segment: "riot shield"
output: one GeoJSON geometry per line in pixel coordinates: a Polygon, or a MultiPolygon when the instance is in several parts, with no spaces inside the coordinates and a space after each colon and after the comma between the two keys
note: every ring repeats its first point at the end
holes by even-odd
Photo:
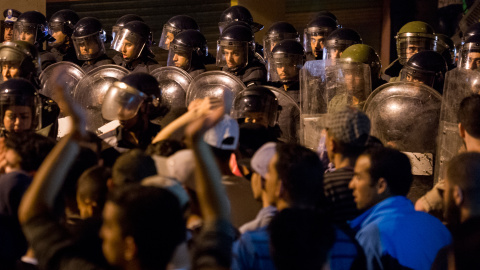
{"type": "Polygon", "coordinates": [[[368,65],[362,63],[350,62],[340,59],[334,60],[323,60],[307,61],[300,72],[300,101],[301,117],[300,140],[303,145],[311,149],[317,149],[321,136],[321,132],[326,126],[327,115],[342,109],[346,106],[352,106],[361,109],[371,91],[371,84],[370,69],[368,65]]]}
{"type": "Polygon", "coordinates": [[[184,108],[186,104],[186,93],[189,86],[193,79],[187,72],[182,69],[176,67],[170,66],[157,68],[149,73],[156,78],[159,84],[161,90],[162,96],[162,103],[166,105],[169,109],[176,108],[184,108]]]}
{"type": "Polygon", "coordinates": [[[370,95],[365,104],[364,110],[371,121],[371,134],[379,139],[386,145],[394,148],[405,153],[409,157],[412,164],[412,171],[413,175],[433,176],[433,164],[442,96],[432,88],[421,83],[407,82],[393,82],[382,85],[378,88],[370,95]]]}
{"type": "Polygon", "coordinates": [[[209,71],[201,74],[194,78],[187,90],[187,108],[191,101],[199,98],[212,97],[224,98],[225,104],[225,113],[230,114],[234,98],[240,91],[246,88],[245,84],[235,76],[229,73],[222,71],[209,71]]]}
{"type": "Polygon", "coordinates": [[[280,127],[281,133],[280,141],[298,143],[299,141],[300,114],[300,108],[294,99],[287,94],[287,92],[282,89],[277,88],[270,86],[264,86],[274,93],[277,98],[279,106],[279,111],[277,121],[278,126],[280,127]]]}
{"type": "Polygon", "coordinates": [[[104,65],[96,68],[87,73],[78,83],[73,93],[74,100],[86,111],[87,123],[87,130],[94,132],[108,121],[103,119],[101,111],[104,97],[109,88],[115,81],[119,81],[123,77],[129,73],[128,69],[112,64],[104,65]]]}
{"type": "Polygon", "coordinates": [[[476,93],[480,93],[480,72],[457,68],[446,73],[443,96],[440,115],[439,130],[437,149],[437,157],[435,165],[435,171],[434,180],[436,182],[444,178],[444,174],[447,162],[458,153],[460,149],[463,145],[463,141],[459,134],[457,114],[462,100],[469,95],[476,93]]]}
{"type": "Polygon", "coordinates": [[[85,75],[84,71],[77,65],[71,62],[63,61],[56,63],[49,66],[44,70],[43,70],[39,77],[41,85],[41,88],[39,92],[41,94],[52,99],[53,100],[58,103],[55,96],[55,92],[53,88],[54,83],[50,80],[54,80],[53,79],[52,75],[59,71],[63,71],[64,74],[62,78],[66,81],[63,85],[66,89],[65,88],[66,93],[70,93],[72,96],[74,90],[78,83],[85,75]]]}

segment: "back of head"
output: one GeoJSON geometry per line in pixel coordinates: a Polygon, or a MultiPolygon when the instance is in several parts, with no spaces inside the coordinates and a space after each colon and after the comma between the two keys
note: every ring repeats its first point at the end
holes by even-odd
{"type": "Polygon", "coordinates": [[[186,149],[186,145],[183,142],[171,139],[167,139],[158,142],[154,144],[150,144],[147,148],[145,153],[148,155],[156,155],[161,156],[168,157],[180,150],[186,149]]]}
{"type": "Polygon", "coordinates": [[[467,97],[462,100],[458,113],[458,120],[462,125],[465,129],[468,134],[476,139],[480,139],[480,94],[474,94],[467,97]]]}
{"type": "Polygon", "coordinates": [[[79,199],[83,201],[89,201],[95,205],[92,215],[95,217],[99,217],[103,209],[108,191],[107,181],[111,176],[111,171],[106,167],[100,166],[96,166],[88,169],[79,177],[77,184],[77,203],[79,199]]]}
{"type": "Polygon", "coordinates": [[[395,149],[386,147],[374,147],[366,150],[361,156],[365,156],[369,158],[370,162],[370,175],[372,183],[376,183],[380,178],[384,178],[387,184],[390,195],[395,196],[406,196],[410,189],[413,179],[412,171],[410,161],[406,155],[395,149]]]}
{"type": "Polygon", "coordinates": [[[185,226],[178,199],[171,193],[164,189],[150,186],[132,185],[127,185],[115,189],[109,194],[108,201],[118,207],[119,213],[118,223],[120,224],[122,237],[132,236],[134,240],[137,251],[137,256],[143,269],[165,269],[177,245],[183,241],[185,237],[185,226]]]}
{"type": "Polygon", "coordinates": [[[155,164],[152,158],[139,149],[133,149],[123,154],[118,158],[113,166],[112,171],[112,179],[115,186],[121,186],[125,184],[132,183],[139,183],[145,178],[157,174],[155,164]]]}
{"type": "Polygon", "coordinates": [[[480,205],[480,153],[474,152],[466,152],[458,155],[451,159],[448,164],[446,176],[447,181],[454,185],[458,185],[462,191],[464,203],[469,207],[474,207],[476,210],[480,205]]]}
{"type": "Polygon", "coordinates": [[[313,208],[319,206],[318,204],[322,201],[323,191],[322,185],[323,179],[323,168],[319,157],[312,151],[298,144],[277,144],[276,150],[278,159],[275,167],[278,174],[278,178],[282,181],[282,185],[288,195],[289,204],[292,206],[306,207],[313,208]]]}
{"type": "Polygon", "coordinates": [[[45,158],[55,145],[55,140],[32,132],[24,132],[13,135],[15,136],[8,136],[5,141],[6,148],[15,151],[20,158],[20,168],[26,172],[30,172],[37,171],[40,166],[45,158]]]}
{"type": "Polygon", "coordinates": [[[314,211],[307,209],[297,209],[287,208],[274,216],[269,226],[270,236],[270,243],[272,258],[277,270],[308,269],[324,269],[323,266],[329,262],[329,252],[333,245],[335,240],[335,233],[332,225],[326,216],[314,211]]]}

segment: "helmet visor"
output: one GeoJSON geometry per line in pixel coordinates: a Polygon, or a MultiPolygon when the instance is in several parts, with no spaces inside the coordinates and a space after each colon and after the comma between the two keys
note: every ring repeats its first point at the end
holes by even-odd
{"type": "Polygon", "coordinates": [[[249,47],[247,42],[233,41],[229,41],[219,40],[217,43],[217,50],[216,65],[220,67],[225,67],[232,71],[234,71],[245,67],[248,63],[248,47],[249,47]]]}
{"type": "Polygon", "coordinates": [[[436,51],[436,42],[434,38],[429,36],[399,36],[397,42],[397,52],[400,62],[403,66],[407,62],[410,57],[417,53],[421,51],[427,50],[431,50],[436,51]]]}
{"type": "Polygon", "coordinates": [[[184,46],[175,44],[171,44],[169,51],[167,62],[167,66],[175,66],[184,70],[188,71],[191,65],[192,55],[192,49],[189,47],[184,46]]]}
{"type": "Polygon", "coordinates": [[[116,36],[112,44],[112,48],[118,52],[122,53],[123,58],[128,62],[133,60],[139,57],[146,43],[146,39],[135,33],[125,28],[123,28],[116,36]]]}
{"type": "Polygon", "coordinates": [[[29,43],[34,44],[37,39],[37,24],[31,23],[16,22],[14,25],[14,40],[18,40],[25,41],[29,43]]]}
{"type": "Polygon", "coordinates": [[[132,87],[131,87],[124,83],[120,82],[115,82],[109,89],[105,95],[102,107],[102,115],[104,119],[109,120],[128,120],[133,118],[137,114],[139,109],[143,102],[147,98],[145,94],[132,87]]]}
{"type": "Polygon", "coordinates": [[[174,39],[176,34],[177,34],[182,31],[181,30],[174,27],[168,25],[164,25],[159,43],[159,47],[160,47],[166,50],[169,50],[170,46],[170,44],[173,40],[174,39]]]}
{"type": "Polygon", "coordinates": [[[409,68],[410,67],[405,67],[401,70],[400,75],[400,77],[401,81],[418,82],[422,83],[428,86],[433,87],[435,80],[435,74],[431,72],[426,72],[409,68]]]}
{"type": "Polygon", "coordinates": [[[260,124],[266,127],[273,127],[276,123],[278,108],[278,103],[277,99],[270,95],[243,95],[236,98],[234,102],[234,109],[232,113],[232,117],[239,120],[242,123],[253,123],[260,124]]]}
{"type": "Polygon", "coordinates": [[[297,34],[291,33],[279,33],[279,34],[267,36],[264,37],[263,42],[264,49],[264,54],[267,59],[271,57],[271,53],[274,47],[280,42],[284,40],[294,40],[298,42],[300,42],[300,40],[297,34]]]}
{"type": "Polygon", "coordinates": [[[298,55],[282,53],[275,53],[272,58],[269,59],[268,64],[268,81],[277,82],[289,82],[298,81],[299,77],[299,72],[303,65],[303,55],[298,55]]]}
{"type": "Polygon", "coordinates": [[[329,59],[336,59],[340,58],[341,55],[345,49],[354,44],[356,44],[357,43],[351,40],[332,40],[331,42],[327,42],[323,50],[323,58],[324,60],[329,59]]]}
{"type": "Polygon", "coordinates": [[[467,43],[463,45],[460,55],[459,62],[459,67],[464,68],[462,69],[480,70],[480,46],[475,43],[467,43]]]}
{"type": "Polygon", "coordinates": [[[103,41],[101,38],[100,32],[99,32],[86,36],[80,37],[76,37],[72,36],[74,45],[76,52],[78,60],[89,60],[94,59],[100,56],[105,53],[105,49],[103,41]]]}
{"type": "Polygon", "coordinates": [[[303,43],[305,52],[309,52],[321,54],[323,50],[326,37],[334,30],[332,28],[324,27],[325,28],[315,27],[309,27],[311,28],[306,28],[304,31],[304,41],[303,43]]]}

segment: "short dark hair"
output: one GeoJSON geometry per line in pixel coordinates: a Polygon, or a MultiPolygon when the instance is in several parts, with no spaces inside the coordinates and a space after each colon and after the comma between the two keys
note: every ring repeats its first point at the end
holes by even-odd
{"type": "Polygon", "coordinates": [[[28,172],[35,171],[39,168],[43,161],[56,144],[55,140],[32,132],[27,131],[25,132],[10,134],[5,140],[6,148],[15,151],[19,155],[21,159],[20,164],[21,169],[28,172]]]}
{"type": "Polygon", "coordinates": [[[465,98],[461,101],[460,106],[458,113],[458,120],[469,134],[475,138],[480,139],[480,94],[474,94],[465,98]]]}
{"type": "Polygon", "coordinates": [[[372,184],[376,183],[380,178],[384,178],[387,183],[390,194],[395,195],[406,196],[410,189],[413,179],[412,171],[410,161],[406,155],[395,149],[387,147],[374,147],[366,150],[361,156],[367,156],[370,161],[370,176],[372,180],[372,184]]]}
{"type": "Polygon", "coordinates": [[[97,204],[95,215],[100,214],[103,209],[108,191],[107,181],[111,176],[111,171],[109,168],[101,166],[95,166],[86,170],[79,178],[77,184],[77,197],[83,200],[88,198],[89,199],[97,204]]]}
{"type": "Polygon", "coordinates": [[[330,223],[329,218],[325,215],[310,209],[286,208],[274,216],[268,228],[270,235],[270,243],[272,259],[277,270],[306,269],[322,269],[323,265],[328,261],[329,252],[333,245],[335,240],[335,233],[333,225],[330,223]]]}
{"type": "Polygon", "coordinates": [[[471,204],[480,206],[480,153],[474,152],[466,152],[458,155],[452,158],[449,162],[447,166],[447,181],[459,186],[464,194],[465,201],[467,204],[471,204]]]}
{"type": "Polygon", "coordinates": [[[145,154],[143,150],[139,149],[132,149],[122,154],[116,161],[113,166],[112,171],[112,179],[115,186],[117,186],[129,183],[139,183],[145,178],[157,174],[157,172],[154,160],[149,156],[145,154]]]}
{"type": "Polygon", "coordinates": [[[178,199],[170,192],[162,188],[147,186],[142,186],[138,184],[130,184],[117,187],[109,194],[108,200],[118,206],[120,211],[119,216],[119,222],[123,236],[132,236],[137,247],[139,260],[143,269],[165,269],[172,256],[176,246],[185,240],[185,224],[178,199]]]}
{"type": "Polygon", "coordinates": [[[147,148],[145,152],[148,155],[156,155],[168,157],[180,150],[186,149],[186,145],[182,142],[177,140],[169,139],[165,139],[167,140],[162,140],[154,144],[150,144],[147,148]]]}
{"type": "Polygon", "coordinates": [[[276,147],[276,151],[278,158],[276,165],[276,169],[290,200],[289,204],[296,205],[300,205],[318,207],[323,201],[323,169],[320,159],[316,153],[298,144],[286,144],[278,143],[276,147]]]}

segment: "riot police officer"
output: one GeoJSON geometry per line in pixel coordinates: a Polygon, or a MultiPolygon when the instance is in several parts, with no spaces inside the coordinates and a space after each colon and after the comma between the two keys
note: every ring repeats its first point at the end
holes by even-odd
{"type": "Polygon", "coordinates": [[[347,48],[342,54],[340,58],[345,59],[349,61],[362,63],[367,64],[370,68],[371,79],[372,89],[370,90],[374,90],[381,85],[387,83],[386,81],[381,78],[381,62],[379,57],[375,50],[370,46],[363,44],[356,44],[347,48]]]}
{"type": "Polygon", "coordinates": [[[323,59],[323,52],[325,40],[333,31],[337,29],[337,22],[330,17],[326,16],[318,16],[309,22],[304,30],[304,47],[306,54],[306,61],[315,60],[319,60],[323,59]]]}
{"type": "Polygon", "coordinates": [[[13,27],[14,23],[22,13],[17,10],[13,9],[8,9],[4,10],[3,15],[5,19],[1,22],[0,29],[0,43],[6,41],[12,41],[13,39],[13,27]]]}
{"type": "Polygon", "coordinates": [[[106,40],[105,32],[102,27],[101,23],[98,19],[91,17],[86,17],[78,21],[73,32],[72,37],[76,53],[78,59],[85,61],[82,68],[86,73],[96,67],[107,64],[114,64],[113,60],[106,55],[104,43],[106,40]]]}
{"type": "Polygon", "coordinates": [[[29,80],[37,89],[39,86],[38,77],[41,72],[41,64],[37,49],[34,45],[24,41],[6,41],[0,45],[0,61],[2,73],[2,80],[6,81],[13,78],[23,78],[29,80]]]}
{"type": "MultiPolygon", "coordinates": [[[[112,26],[112,33],[111,48],[112,46],[116,36],[124,26],[126,24],[132,21],[139,21],[144,22],[144,20],[139,16],[135,14],[128,14],[119,18],[116,22],[114,26],[112,26]]],[[[121,54],[115,54],[112,58],[112,59],[117,65],[121,65],[123,61],[123,55],[121,54]]]]}
{"type": "Polygon", "coordinates": [[[57,61],[67,61],[72,62],[80,66],[84,63],[80,61],[76,56],[74,45],[71,37],[74,29],[75,25],[80,19],[77,13],[71,10],[64,9],[66,10],[60,10],[53,14],[49,21],[48,28],[49,34],[56,40],[48,43],[52,47],[50,50],[55,56],[57,61]]]}
{"type": "Polygon", "coordinates": [[[231,73],[239,78],[247,86],[254,84],[263,84],[266,80],[266,67],[254,57],[255,47],[254,37],[251,28],[243,25],[234,25],[225,29],[217,42],[217,66],[222,67],[222,70],[231,73]]]}
{"type": "Polygon", "coordinates": [[[459,54],[459,60],[458,67],[464,69],[476,70],[480,71],[480,35],[472,35],[466,39],[459,54]]]}
{"type": "Polygon", "coordinates": [[[323,51],[323,59],[334,59],[339,58],[345,49],[352,45],[357,44],[363,44],[362,40],[359,34],[355,30],[347,28],[341,28],[334,31],[327,37],[325,41],[325,45],[323,51]]]}
{"type": "Polygon", "coordinates": [[[176,36],[170,45],[170,48],[167,62],[167,66],[176,66],[186,71],[194,78],[205,71],[204,59],[208,54],[208,48],[206,39],[199,31],[193,30],[185,30],[176,35],[176,36]]]}
{"type": "Polygon", "coordinates": [[[102,107],[102,117],[108,120],[120,120],[120,126],[115,130],[115,134],[103,140],[120,152],[134,148],[141,148],[145,149],[160,130],[160,126],[151,123],[150,120],[156,118],[160,112],[161,98],[161,93],[156,79],[152,75],[145,73],[140,72],[127,75],[118,82],[116,82],[110,87],[105,96],[102,107]]]}
{"type": "Polygon", "coordinates": [[[112,44],[113,49],[122,53],[122,57],[123,59],[120,65],[133,72],[144,72],[148,73],[156,68],[160,67],[157,61],[153,58],[154,56],[150,49],[150,27],[146,24],[140,21],[132,21],[125,24],[123,28],[117,33],[115,39],[112,44]]]}
{"type": "Polygon", "coordinates": [[[417,21],[413,21],[404,25],[397,34],[396,39],[397,54],[398,58],[385,69],[385,74],[386,74],[393,78],[398,76],[403,66],[414,54],[424,50],[436,50],[436,39],[433,28],[425,22],[417,21]]]}
{"type": "Polygon", "coordinates": [[[437,91],[441,94],[443,93],[443,89],[445,74],[447,71],[447,65],[442,55],[436,52],[432,51],[421,51],[412,56],[404,66],[400,73],[400,79],[403,81],[420,82],[426,85],[431,87],[437,91]]]}
{"type": "Polygon", "coordinates": [[[18,19],[14,24],[14,40],[18,40],[25,41],[32,44],[36,46],[40,56],[42,68],[42,70],[48,66],[56,62],[55,56],[51,53],[43,49],[43,45],[45,41],[53,41],[53,39],[48,33],[48,27],[47,22],[45,17],[42,13],[35,11],[28,11],[21,14],[18,19]]]}
{"type": "Polygon", "coordinates": [[[298,42],[294,40],[284,40],[275,46],[272,51],[272,56],[268,63],[268,81],[272,83],[273,86],[281,88],[286,91],[296,91],[298,95],[292,96],[298,104],[299,101],[298,90],[300,90],[299,79],[299,72],[304,63],[304,53],[303,46],[298,42]]]}
{"type": "Polygon", "coordinates": [[[253,18],[249,10],[242,6],[236,5],[228,8],[222,12],[218,25],[219,25],[220,35],[229,24],[235,21],[239,21],[247,23],[251,28],[254,33],[259,31],[263,29],[264,27],[262,24],[254,22],[253,18]]]}
{"type": "Polygon", "coordinates": [[[164,24],[161,37],[159,43],[159,47],[169,51],[170,44],[173,40],[177,34],[185,30],[192,29],[192,30],[201,31],[196,21],[192,17],[185,15],[178,15],[171,18],[164,24]]]}
{"type": "Polygon", "coordinates": [[[269,28],[264,36],[263,40],[264,54],[267,61],[271,56],[272,49],[280,42],[284,40],[294,40],[298,42],[300,41],[299,35],[297,31],[293,25],[287,22],[280,21],[275,23],[269,28]]]}
{"type": "Polygon", "coordinates": [[[14,78],[0,84],[0,112],[1,122],[0,122],[2,137],[10,133],[17,133],[34,130],[37,128],[39,119],[39,110],[40,100],[34,86],[27,80],[20,78],[14,78]]]}

